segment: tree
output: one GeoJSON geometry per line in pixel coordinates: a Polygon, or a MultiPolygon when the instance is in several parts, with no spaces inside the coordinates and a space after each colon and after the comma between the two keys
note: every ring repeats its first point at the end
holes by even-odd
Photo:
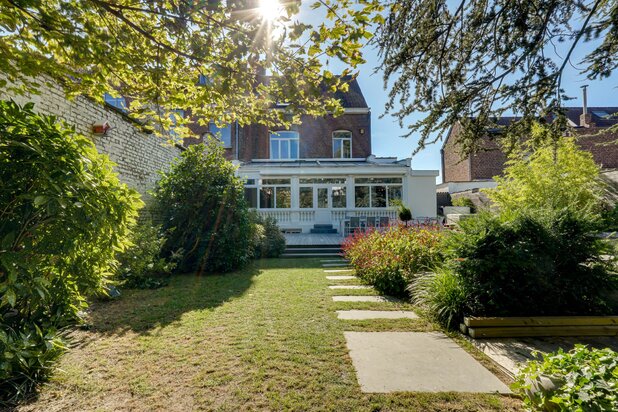
{"type": "MultiPolygon", "coordinates": [[[[556,141],[552,140],[537,144],[535,151],[530,148],[531,144],[525,145],[524,148],[511,154],[503,175],[496,177],[497,187],[486,191],[490,199],[506,214],[517,215],[529,210],[569,211],[572,216],[597,218],[602,208],[603,184],[599,176],[600,169],[589,152],[579,149],[572,138],[562,138],[556,141]]],[[[544,134],[547,129],[537,124],[533,128],[533,135],[544,134]]]]}
{"type": "Polygon", "coordinates": [[[561,88],[563,71],[572,61],[573,51],[584,45],[590,50],[577,65],[590,80],[608,78],[618,65],[618,2],[610,0],[538,0],[522,1],[500,0],[462,0],[455,3],[444,0],[408,0],[393,3],[388,10],[386,21],[378,30],[375,42],[379,46],[385,83],[390,86],[387,109],[404,127],[410,114],[420,112],[426,114],[422,120],[408,124],[408,136],[420,131],[418,150],[442,138],[445,131],[458,121],[463,123],[465,132],[462,141],[462,150],[466,155],[479,148],[480,140],[488,127],[494,127],[493,120],[507,110],[521,116],[522,120],[510,126],[517,133],[503,133],[502,138],[513,143],[532,126],[533,120],[559,115],[564,92],[561,88]]]}
{"type": "Polygon", "coordinates": [[[287,124],[291,121],[299,121],[299,112],[321,115],[328,112],[341,113],[341,108],[333,93],[347,88],[346,77],[335,76],[322,66],[322,57],[338,59],[352,68],[363,62],[360,47],[372,35],[368,30],[371,15],[382,7],[377,0],[358,0],[364,7],[354,7],[354,1],[337,2],[337,10],[332,9],[330,0],[318,0],[313,7],[327,10],[325,22],[315,27],[293,20],[300,7],[300,0],[277,3],[255,0],[206,1],[184,0],[11,0],[0,3],[0,70],[7,78],[0,77],[0,91],[4,86],[20,91],[34,89],[44,73],[63,83],[70,95],[85,94],[102,102],[104,93],[126,96],[131,104],[130,114],[141,119],[156,119],[158,130],[174,128],[173,136],[181,136],[188,132],[182,125],[189,120],[177,115],[179,109],[205,121],[275,124],[287,124]],[[290,102],[287,112],[270,110],[275,102],[290,102]],[[262,73],[272,73],[270,80],[259,78],[262,73]]]}
{"type": "Polygon", "coordinates": [[[162,221],[162,228],[166,233],[166,241],[162,249],[163,257],[169,257],[179,251],[182,256],[178,264],[177,270],[182,273],[229,272],[245,264],[252,256],[253,225],[244,195],[243,182],[235,173],[235,166],[230,162],[225,160],[224,150],[218,141],[209,138],[205,144],[191,145],[172,166],[169,172],[164,173],[154,192],[156,212],[162,221]]]}

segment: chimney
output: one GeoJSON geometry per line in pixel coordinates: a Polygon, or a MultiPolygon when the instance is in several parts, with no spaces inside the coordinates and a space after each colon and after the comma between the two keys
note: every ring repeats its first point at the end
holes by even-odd
{"type": "Polygon", "coordinates": [[[588,113],[587,94],[587,89],[588,85],[581,86],[583,95],[583,112],[580,116],[580,126],[588,128],[595,127],[595,123],[592,120],[592,115],[588,113]]]}

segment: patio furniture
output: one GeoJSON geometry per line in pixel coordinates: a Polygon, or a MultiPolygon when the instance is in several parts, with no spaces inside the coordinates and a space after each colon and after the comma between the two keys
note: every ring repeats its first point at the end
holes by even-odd
{"type": "Polygon", "coordinates": [[[356,231],[357,230],[362,230],[361,222],[359,217],[351,217],[349,221],[350,222],[346,222],[346,228],[345,232],[347,236],[356,231]]]}

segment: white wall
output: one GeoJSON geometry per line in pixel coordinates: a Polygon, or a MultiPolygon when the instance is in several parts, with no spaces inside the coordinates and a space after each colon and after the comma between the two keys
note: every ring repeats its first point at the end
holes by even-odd
{"type": "Polygon", "coordinates": [[[406,196],[406,203],[410,208],[414,217],[437,217],[436,180],[436,176],[407,176],[409,182],[408,187],[408,192],[406,196]]]}
{"type": "Polygon", "coordinates": [[[39,90],[39,94],[24,96],[16,96],[0,91],[0,99],[5,100],[11,98],[21,105],[32,101],[35,105],[34,110],[38,113],[57,116],[75,127],[77,132],[93,139],[95,145],[99,152],[107,154],[116,165],[115,170],[123,182],[143,195],[152,188],[159,178],[158,171],[169,167],[172,160],[181,153],[182,149],[174,145],[170,145],[161,138],[154,135],[142,132],[140,126],[112,108],[98,104],[88,98],[80,96],[71,101],[66,99],[63,89],[58,84],[45,85],[46,81],[41,81],[42,85],[39,90]],[[112,127],[105,136],[95,136],[92,132],[92,124],[102,120],[108,121],[112,127]]]}

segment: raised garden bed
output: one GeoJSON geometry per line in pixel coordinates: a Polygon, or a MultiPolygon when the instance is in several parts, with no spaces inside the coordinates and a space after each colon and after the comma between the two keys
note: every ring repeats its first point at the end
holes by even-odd
{"type": "Polygon", "coordinates": [[[618,316],[552,316],[550,317],[466,317],[460,327],[461,331],[473,338],[531,337],[574,336],[618,336],[618,316]]]}

